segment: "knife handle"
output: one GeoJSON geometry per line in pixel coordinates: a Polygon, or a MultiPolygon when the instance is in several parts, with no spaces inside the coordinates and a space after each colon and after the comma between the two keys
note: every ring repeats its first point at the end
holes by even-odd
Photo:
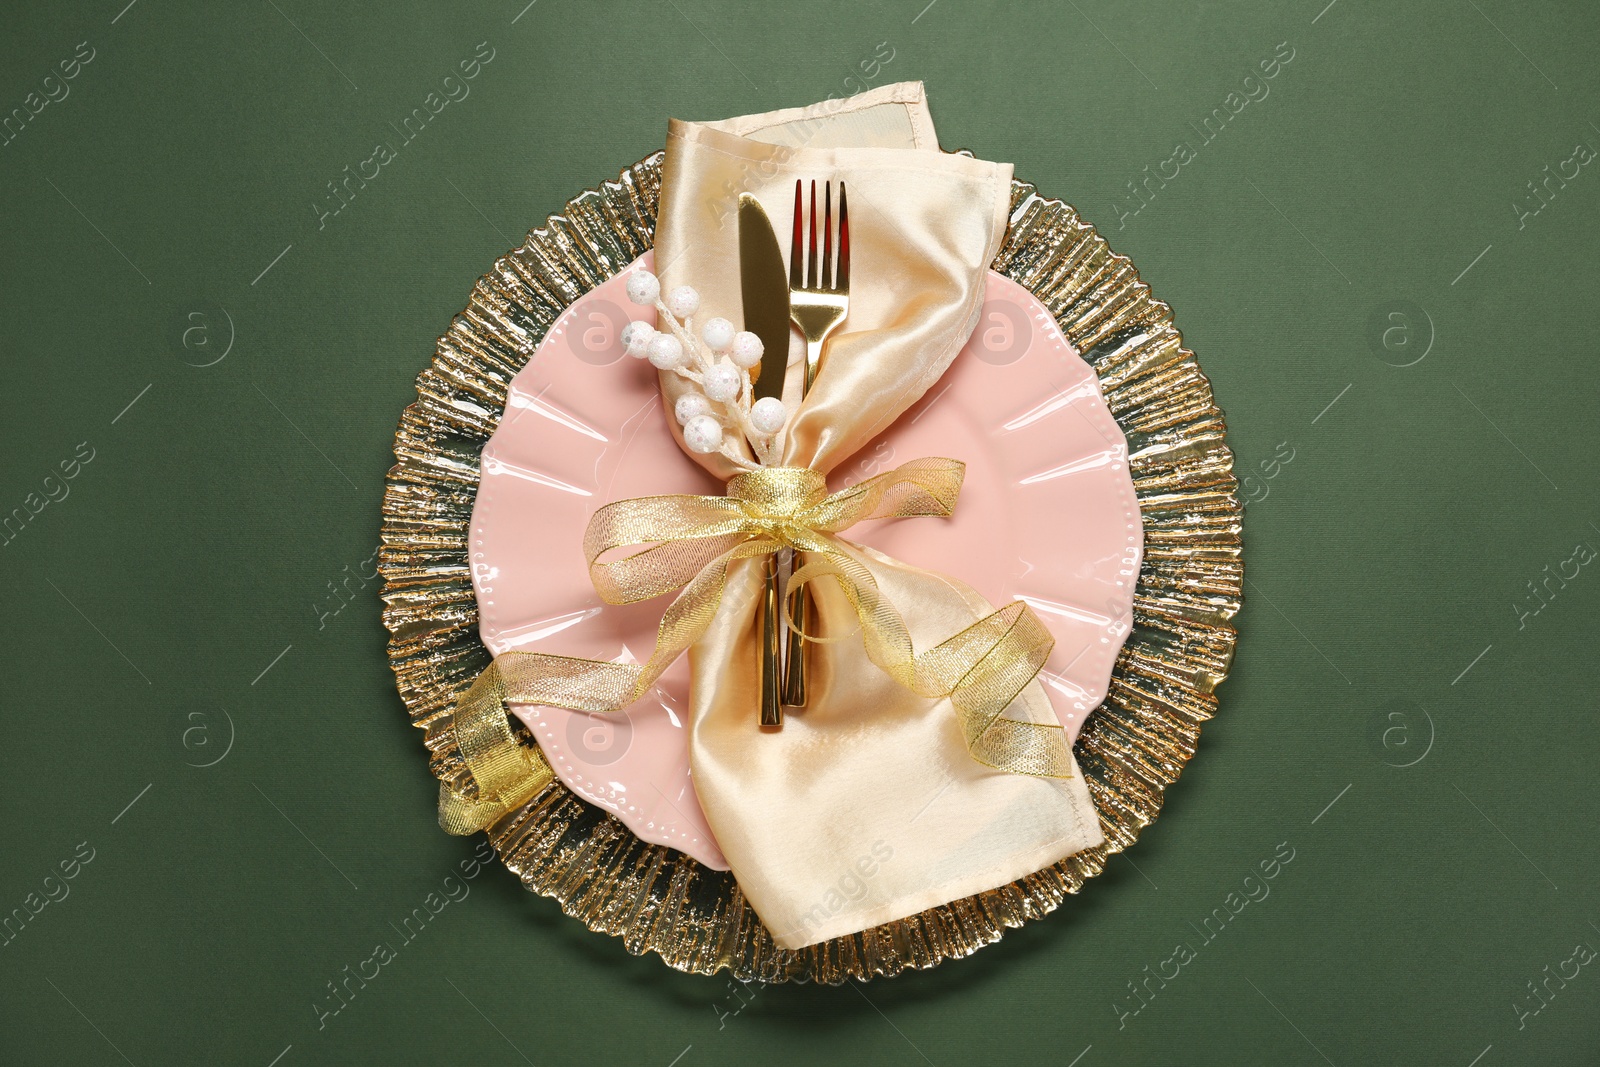
{"type": "Polygon", "coordinates": [[[780,670],[780,630],[778,610],[779,587],[776,554],[768,554],[764,559],[764,580],[759,637],[761,661],[760,666],[760,725],[765,726],[781,726],[783,721],[780,670]]]}
{"type": "Polygon", "coordinates": [[[806,642],[801,634],[810,630],[810,600],[809,591],[803,587],[795,591],[792,606],[792,624],[789,630],[785,662],[783,705],[803,708],[807,702],[806,642]]]}

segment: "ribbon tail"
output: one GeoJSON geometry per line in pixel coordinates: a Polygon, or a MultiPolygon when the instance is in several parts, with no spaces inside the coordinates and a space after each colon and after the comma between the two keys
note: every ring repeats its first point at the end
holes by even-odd
{"type": "Polygon", "coordinates": [[[1034,723],[1007,717],[1004,712],[1029,683],[1033,682],[1053,651],[1054,638],[1026,603],[1017,600],[983,617],[950,638],[918,655],[900,613],[881,593],[869,569],[849,550],[848,543],[826,535],[803,542],[814,559],[790,578],[790,592],[818,578],[833,577],[857,614],[868,658],[904,686],[928,698],[951,698],[968,751],[976,761],[1002,771],[1052,778],[1072,778],[1073,762],[1063,727],[1055,723],[1034,723]]]}
{"type": "Polygon", "coordinates": [[[479,792],[475,798],[441,785],[439,817],[442,829],[460,835],[475,833],[535,796],[555,775],[537,747],[523,746],[511,731],[505,704],[532,703],[595,714],[618,713],[643,695],[667,667],[706,632],[721,605],[729,564],[735,559],[769,554],[777,543],[759,539],[742,542],[699,569],[667,609],[658,628],[656,646],[648,662],[633,664],[515,651],[498,656],[457,701],[452,727],[458,750],[479,792]]]}
{"type": "Polygon", "coordinates": [[[529,759],[529,773],[516,790],[489,800],[472,799],[454,792],[444,783],[440,783],[438,821],[443,831],[456,836],[467,836],[486,829],[506,814],[519,807],[538,794],[554,777],[553,771],[540,755],[529,759]]]}
{"type": "Polygon", "coordinates": [[[527,801],[552,780],[554,773],[537,749],[524,748],[512,733],[503,705],[509,694],[504,673],[497,661],[484,670],[458,701],[451,724],[458,749],[478,790],[476,797],[460,793],[441,782],[439,802],[439,822],[444,831],[461,837],[486,828],[502,815],[527,801]]]}
{"type": "Polygon", "coordinates": [[[1019,601],[1003,606],[929,653],[954,645],[958,651],[956,663],[972,660],[972,665],[949,692],[973,758],[985,765],[1014,773],[1053,778],[1072,778],[1072,762],[1063,727],[1056,723],[1037,723],[1011,718],[1003,714],[1025,687],[1034,681],[1053,650],[1054,638],[1027,604],[1019,601]]]}

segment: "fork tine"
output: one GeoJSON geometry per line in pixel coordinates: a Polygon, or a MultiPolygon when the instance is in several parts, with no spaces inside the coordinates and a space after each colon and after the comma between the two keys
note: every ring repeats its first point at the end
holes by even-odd
{"type": "Polygon", "coordinates": [[[824,187],[823,249],[819,284],[821,289],[828,290],[832,288],[833,234],[831,203],[831,181],[827,181],[824,187]]]}
{"type": "Polygon", "coordinates": [[[806,288],[816,289],[818,257],[817,248],[816,203],[816,184],[814,180],[810,184],[810,208],[808,220],[808,229],[809,233],[806,272],[806,288]]]}
{"type": "Polygon", "coordinates": [[[789,282],[791,288],[799,288],[802,281],[803,259],[802,232],[803,219],[802,204],[802,181],[797,178],[795,188],[791,249],[789,264],[789,282]]]}
{"type": "Polygon", "coordinates": [[[839,248],[835,287],[839,291],[848,293],[850,269],[850,241],[845,183],[841,180],[839,223],[839,248]]]}

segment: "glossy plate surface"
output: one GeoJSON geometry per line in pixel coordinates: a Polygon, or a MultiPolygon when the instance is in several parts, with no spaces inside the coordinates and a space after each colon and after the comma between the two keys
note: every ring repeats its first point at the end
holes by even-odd
{"type": "MultiPolygon", "coordinates": [[[[1104,698],[1119,649],[1128,634],[1144,536],[1123,434],[1105,403],[1096,374],[1067,342],[1047,309],[1023,287],[992,271],[979,326],[939,384],[899,421],[829,477],[834,490],[921,456],[948,456],[969,465],[961,499],[952,519],[864,523],[845,535],[904,561],[961,579],[997,606],[1017,597],[1026,600],[1056,636],[1056,647],[1040,679],[1071,738],[1104,698]]],[[[668,429],[653,367],[622,355],[618,332],[634,312],[623,291],[626,268],[566,309],[511,384],[504,417],[482,453],[480,484],[471,521],[470,561],[483,642],[496,655],[515,649],[629,662],[647,659],[666,598],[624,608],[602,604],[589,581],[580,549],[584,528],[595,509],[616,499],[666,493],[720,494],[722,487],[680,452],[668,429]]],[[[515,707],[562,781],[576,794],[616,815],[638,838],[685,852],[715,870],[727,867],[695,799],[688,762],[687,723],[688,664],[684,657],[662,676],[653,691],[619,716],[598,716],[530,704],[515,707]]]]}

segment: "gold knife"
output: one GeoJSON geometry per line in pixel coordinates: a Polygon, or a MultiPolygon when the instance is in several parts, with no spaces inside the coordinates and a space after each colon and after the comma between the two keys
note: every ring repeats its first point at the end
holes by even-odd
{"type": "MultiPolygon", "coordinates": [[[[789,287],[782,253],[769,218],[759,202],[747,192],[739,197],[739,254],[744,328],[760,337],[764,352],[753,388],[754,398],[782,397],[787,367],[790,330],[789,287]]],[[[778,569],[776,554],[764,557],[764,587],[759,636],[760,654],[760,723],[764,726],[782,726],[782,712],[778,569]]]]}

